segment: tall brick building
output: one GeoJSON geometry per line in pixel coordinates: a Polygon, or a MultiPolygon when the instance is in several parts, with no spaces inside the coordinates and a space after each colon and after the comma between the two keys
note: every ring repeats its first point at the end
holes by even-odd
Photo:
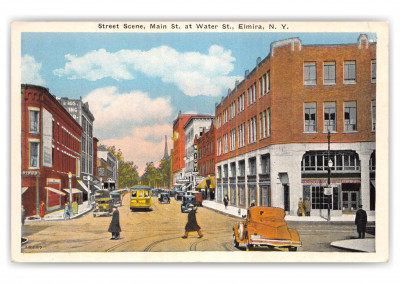
{"type": "Polygon", "coordinates": [[[39,206],[42,201],[46,204],[47,212],[63,208],[69,197],[69,173],[72,174],[71,183],[73,192],[72,196],[73,200],[82,199],[82,192],[76,189],[77,185],[77,178],[80,174],[81,138],[83,130],[70,114],[65,110],[52,94],[45,87],[23,84],[21,88],[22,96],[22,124],[21,128],[22,160],[22,202],[27,216],[32,216],[39,213],[39,206]]]}
{"type": "Polygon", "coordinates": [[[262,60],[258,57],[256,66],[251,72],[246,71],[244,80],[236,83],[234,89],[216,106],[217,180],[217,200],[222,201],[223,195],[229,194],[231,205],[246,209],[253,200],[259,205],[280,207],[292,215],[297,213],[299,198],[309,198],[312,205],[311,215],[326,214],[329,203],[333,215],[340,215],[345,212],[354,212],[361,204],[370,213],[375,210],[375,167],[376,43],[369,42],[367,35],[360,35],[356,43],[336,45],[303,45],[300,39],[292,38],[272,43],[269,55],[262,60]],[[333,196],[323,195],[328,179],[328,163],[330,159],[332,164],[330,179],[333,186],[333,196]],[[328,153],[328,131],[330,135],[330,152],[328,153]]]}

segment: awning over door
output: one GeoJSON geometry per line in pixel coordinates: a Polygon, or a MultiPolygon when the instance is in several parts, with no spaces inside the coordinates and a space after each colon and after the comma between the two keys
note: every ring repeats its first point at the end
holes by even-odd
{"type": "Polygon", "coordinates": [[[375,187],[376,187],[375,184],[375,180],[370,180],[371,184],[375,187]]]}
{"type": "Polygon", "coordinates": [[[90,191],[86,185],[85,185],[83,181],[79,180],[77,180],[79,184],[82,188],[82,189],[86,191],[86,193],[90,193],[90,191]]]}
{"type": "MultiPolygon", "coordinates": [[[[76,188],[72,188],[72,194],[82,193],[82,191],[76,188]]],[[[69,189],[68,188],[64,188],[63,190],[69,193],[69,189]]]]}
{"type": "Polygon", "coordinates": [[[214,189],[215,187],[215,177],[208,177],[197,185],[196,188],[200,189],[211,188],[209,189],[214,189]]]}
{"type": "Polygon", "coordinates": [[[67,194],[59,190],[49,187],[45,187],[46,190],[50,191],[59,195],[65,196],[67,194]]]}

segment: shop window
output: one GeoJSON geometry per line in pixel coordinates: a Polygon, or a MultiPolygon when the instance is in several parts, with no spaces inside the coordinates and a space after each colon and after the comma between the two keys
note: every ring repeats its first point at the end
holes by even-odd
{"type": "Polygon", "coordinates": [[[249,174],[252,175],[256,175],[256,158],[253,158],[249,159],[249,174]]]}
{"type": "Polygon", "coordinates": [[[371,63],[371,81],[372,83],[376,83],[376,60],[372,60],[371,63]]]}
{"type": "Polygon", "coordinates": [[[261,158],[261,172],[262,174],[266,174],[270,173],[270,155],[268,154],[266,155],[262,155],[261,158]]]}

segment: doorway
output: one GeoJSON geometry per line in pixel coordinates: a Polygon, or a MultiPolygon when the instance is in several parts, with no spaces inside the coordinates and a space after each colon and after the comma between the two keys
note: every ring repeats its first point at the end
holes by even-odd
{"type": "Polygon", "coordinates": [[[358,184],[347,184],[343,183],[342,186],[342,210],[345,212],[352,212],[357,210],[359,205],[360,195],[360,185],[358,184]]]}
{"type": "Polygon", "coordinates": [[[287,184],[283,184],[284,196],[284,209],[286,212],[290,212],[290,192],[289,185],[287,184]]]}

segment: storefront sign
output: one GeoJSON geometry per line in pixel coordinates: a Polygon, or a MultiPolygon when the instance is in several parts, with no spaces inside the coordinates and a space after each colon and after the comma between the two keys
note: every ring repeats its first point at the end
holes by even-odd
{"type": "Polygon", "coordinates": [[[105,175],[105,169],[100,167],[98,169],[98,176],[100,177],[104,177],[105,175]]]}

